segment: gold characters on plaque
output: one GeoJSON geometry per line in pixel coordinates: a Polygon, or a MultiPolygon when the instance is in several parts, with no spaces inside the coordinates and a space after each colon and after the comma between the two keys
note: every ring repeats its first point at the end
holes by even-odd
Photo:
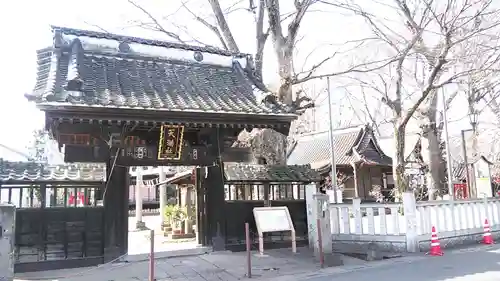
{"type": "Polygon", "coordinates": [[[182,153],[183,136],[184,130],[184,126],[180,125],[163,125],[161,128],[159,145],[158,158],[160,160],[180,160],[182,153]]]}

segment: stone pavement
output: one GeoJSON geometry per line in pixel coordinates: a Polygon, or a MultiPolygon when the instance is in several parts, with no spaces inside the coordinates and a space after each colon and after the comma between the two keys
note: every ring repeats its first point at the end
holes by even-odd
{"type": "MultiPolygon", "coordinates": [[[[158,281],[174,281],[178,280],[193,281],[229,281],[245,279],[246,269],[246,253],[217,252],[203,255],[160,259],[155,260],[155,276],[158,281]]],[[[143,260],[138,262],[128,262],[116,263],[99,267],[84,269],[63,270],[20,274],[16,275],[17,280],[37,280],[80,281],[88,280],[99,281],[137,281],[148,280],[149,264],[143,260]]],[[[256,253],[252,254],[252,274],[255,279],[270,279],[284,275],[298,275],[318,271],[320,267],[318,262],[312,258],[312,254],[308,248],[298,248],[298,253],[294,255],[290,249],[268,250],[263,257],[256,253]]],[[[345,256],[341,258],[345,265],[361,265],[367,262],[345,256]]]]}
{"type": "Polygon", "coordinates": [[[317,272],[290,276],[284,276],[272,279],[274,281],[293,281],[297,280],[318,281],[329,281],[333,280],[338,281],[363,280],[406,281],[496,281],[500,280],[500,246],[496,245],[492,246],[486,246],[482,245],[471,248],[451,251],[446,251],[444,257],[418,256],[412,256],[391,260],[370,263],[360,266],[350,266],[324,269],[317,272]]]}
{"type": "MultiPolygon", "coordinates": [[[[200,255],[211,251],[211,247],[205,247],[199,246],[195,240],[179,242],[180,241],[170,241],[163,236],[163,233],[160,228],[161,220],[159,214],[154,216],[144,216],[143,221],[148,228],[155,230],[155,257],[162,258],[191,255],[200,255]]],[[[128,249],[128,255],[126,259],[128,261],[143,261],[148,259],[150,247],[149,248],[150,240],[150,230],[135,231],[135,217],[129,217],[128,249]]]]}
{"type": "MultiPolygon", "coordinates": [[[[253,255],[252,260],[252,268],[253,278],[258,280],[291,281],[299,280],[320,281],[378,280],[393,281],[460,281],[495,281],[500,280],[500,246],[479,246],[459,250],[447,251],[443,257],[431,257],[420,254],[393,259],[373,262],[367,262],[343,256],[344,266],[320,269],[317,262],[311,258],[307,249],[299,248],[299,254],[292,255],[289,249],[271,250],[267,251],[265,256],[253,255]]],[[[204,255],[162,259],[155,260],[155,269],[157,281],[230,281],[246,279],[245,253],[218,252],[204,255]]],[[[148,262],[130,262],[128,263],[116,263],[95,268],[66,270],[16,275],[16,281],[33,280],[82,281],[86,280],[101,281],[148,281],[148,262]]]]}

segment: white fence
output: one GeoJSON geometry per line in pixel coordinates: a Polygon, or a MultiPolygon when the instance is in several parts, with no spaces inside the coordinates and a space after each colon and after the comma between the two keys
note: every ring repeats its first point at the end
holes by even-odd
{"type": "Polygon", "coordinates": [[[433,225],[439,232],[441,237],[455,236],[463,234],[482,232],[484,227],[485,219],[488,219],[490,225],[494,228],[500,226],[500,200],[496,198],[487,198],[485,199],[458,201],[417,202],[416,206],[417,226],[417,232],[418,236],[430,234],[433,225]]]}
{"type": "Polygon", "coordinates": [[[436,227],[441,239],[446,238],[479,234],[483,232],[484,222],[487,218],[493,231],[500,230],[500,199],[493,198],[473,200],[416,202],[412,193],[405,193],[402,203],[361,203],[360,199],[354,199],[352,204],[338,204],[330,203],[329,208],[333,241],[376,242],[403,243],[407,251],[416,251],[420,242],[430,240],[432,226],[436,227]]]}

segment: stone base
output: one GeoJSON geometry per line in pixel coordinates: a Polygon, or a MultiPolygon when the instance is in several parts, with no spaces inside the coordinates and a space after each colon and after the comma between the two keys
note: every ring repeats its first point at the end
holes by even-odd
{"type": "Polygon", "coordinates": [[[345,254],[353,253],[367,255],[370,253],[374,259],[381,259],[372,253],[374,252],[395,253],[401,253],[406,252],[406,242],[386,241],[346,241],[337,241],[333,240],[333,251],[340,253],[347,253],[345,254]]]}
{"type": "Polygon", "coordinates": [[[194,238],[197,236],[194,234],[176,234],[172,233],[166,236],[169,236],[167,237],[174,240],[177,239],[185,239],[194,238]]]}
{"type": "Polygon", "coordinates": [[[332,267],[339,266],[343,266],[343,262],[342,257],[340,254],[334,253],[330,253],[332,254],[324,254],[324,263],[325,267],[332,267]]]}
{"type": "MultiPolygon", "coordinates": [[[[443,249],[450,248],[458,248],[456,247],[475,245],[482,243],[483,237],[483,233],[478,233],[476,234],[464,235],[452,237],[439,238],[441,248],[443,249]]],[[[419,241],[419,250],[422,252],[428,252],[430,249],[430,240],[425,241],[419,241]]],[[[493,231],[492,234],[494,241],[500,241],[500,231],[493,231]]],[[[438,236],[439,237],[439,233],[438,236]]]]}
{"type": "Polygon", "coordinates": [[[136,222],[136,230],[146,230],[148,229],[143,221],[140,221],[136,222]]]}

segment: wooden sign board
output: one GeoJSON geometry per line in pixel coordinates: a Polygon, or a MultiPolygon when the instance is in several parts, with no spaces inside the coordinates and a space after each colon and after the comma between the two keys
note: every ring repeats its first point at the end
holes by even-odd
{"type": "Polygon", "coordinates": [[[158,157],[159,160],[180,160],[182,156],[182,152],[184,132],[184,126],[178,125],[163,125],[161,128],[159,144],[158,157]]]}
{"type": "Polygon", "coordinates": [[[296,253],[296,246],[295,231],[294,227],[288,208],[285,206],[278,206],[276,207],[257,207],[253,209],[253,212],[256,223],[257,228],[259,235],[259,250],[260,254],[263,254],[263,233],[270,232],[291,231],[292,241],[292,252],[296,253]]]}

